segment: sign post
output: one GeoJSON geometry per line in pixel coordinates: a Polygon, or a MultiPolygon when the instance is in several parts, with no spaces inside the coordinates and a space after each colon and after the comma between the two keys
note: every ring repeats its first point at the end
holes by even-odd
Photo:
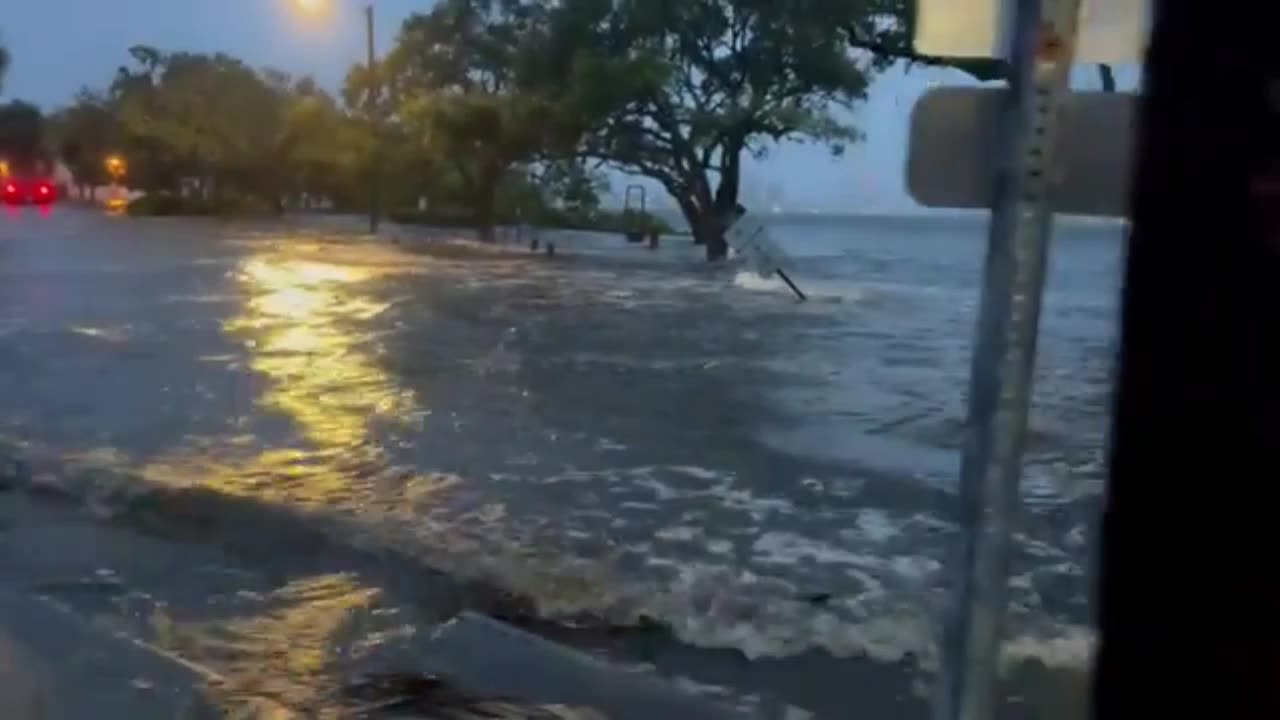
{"type": "Polygon", "coordinates": [[[1006,144],[999,162],[968,400],[969,405],[960,481],[961,522],[965,532],[952,603],[945,620],[941,651],[941,671],[935,701],[934,720],[989,720],[994,717],[996,679],[1006,599],[1011,537],[1019,502],[1019,481],[1045,275],[1052,213],[1049,200],[1061,109],[1068,93],[1082,0],[1018,0],[1010,17],[1011,73],[999,135],[1006,144]]]}

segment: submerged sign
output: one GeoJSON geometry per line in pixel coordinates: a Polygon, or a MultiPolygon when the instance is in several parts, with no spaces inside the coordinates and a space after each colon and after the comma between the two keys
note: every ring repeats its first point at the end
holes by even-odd
{"type": "Polygon", "coordinates": [[[766,279],[776,275],[790,288],[801,301],[805,300],[806,296],[794,282],[786,272],[787,258],[785,254],[770,238],[765,223],[757,218],[747,217],[745,209],[739,207],[726,233],[726,239],[737,254],[743,257],[759,276],[766,279]]]}
{"type": "Polygon", "coordinates": [[[769,237],[765,224],[757,218],[743,216],[732,225],[726,233],[726,239],[738,255],[742,257],[760,277],[768,279],[773,276],[777,270],[786,264],[785,256],[769,237]]]}
{"type": "MultiPolygon", "coordinates": [[[[965,58],[1009,58],[1015,7],[1020,0],[917,0],[918,9],[915,48],[921,54],[965,58]]],[[[1075,61],[1081,63],[1126,63],[1139,61],[1144,54],[1151,16],[1150,0],[1082,0],[1075,61]]]]}

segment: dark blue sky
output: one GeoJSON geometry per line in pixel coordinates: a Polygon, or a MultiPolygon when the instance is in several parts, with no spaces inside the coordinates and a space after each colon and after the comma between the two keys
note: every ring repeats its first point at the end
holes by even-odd
{"type": "MultiPolygon", "coordinates": [[[[162,49],[227,52],[258,66],[270,66],[296,75],[311,74],[327,87],[338,88],[347,67],[364,55],[364,39],[360,0],[332,0],[333,12],[326,18],[306,18],[297,11],[292,0],[7,0],[0,16],[0,32],[15,58],[5,85],[5,97],[26,99],[49,109],[66,102],[79,87],[106,85],[116,67],[127,61],[127,47],[145,43],[162,49]]],[[[915,99],[933,83],[958,84],[971,82],[961,73],[945,70],[894,70],[876,81],[869,100],[855,112],[854,120],[867,139],[838,160],[821,148],[809,146],[781,146],[762,163],[753,162],[744,181],[745,202],[752,205],[780,191],[788,208],[863,212],[916,210],[902,188],[907,117],[915,99]]],[[[410,13],[431,7],[431,0],[376,0],[378,24],[376,35],[381,50],[390,45],[402,20],[410,13]]],[[[1079,86],[1093,88],[1097,81],[1091,72],[1081,69],[1079,86]]],[[[1121,74],[1122,84],[1132,85],[1136,74],[1131,69],[1121,74]]]]}

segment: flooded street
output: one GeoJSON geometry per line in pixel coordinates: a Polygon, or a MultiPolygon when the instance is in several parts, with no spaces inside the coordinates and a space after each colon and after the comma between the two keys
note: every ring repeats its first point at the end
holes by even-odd
{"type": "MultiPolygon", "coordinates": [[[[563,235],[558,258],[461,248],[425,253],[289,224],[127,220],[60,207],[49,215],[13,211],[0,218],[0,443],[20,446],[58,471],[42,481],[73,501],[53,526],[18,520],[0,560],[0,583],[43,587],[66,603],[218,671],[229,694],[266,697],[318,715],[329,711],[333,684],[359,668],[416,665],[420,636],[465,608],[491,614],[630,667],[648,667],[686,686],[774,718],[801,710],[819,717],[904,718],[925,717],[936,621],[957,531],[952,510],[984,228],[975,220],[794,218],[773,228],[813,301],[798,306],[782,285],[729,269],[707,269],[684,237],[653,254],[612,236],[563,235]],[[42,560],[18,541],[46,544],[42,560]]],[[[1077,718],[1091,641],[1088,567],[1100,491],[1120,242],[1111,228],[1060,227],[1046,309],[1012,590],[1008,717],[1077,718]]]]}

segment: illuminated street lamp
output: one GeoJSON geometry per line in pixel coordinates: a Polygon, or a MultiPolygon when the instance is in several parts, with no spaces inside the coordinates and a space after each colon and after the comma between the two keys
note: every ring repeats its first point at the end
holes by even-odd
{"type": "MultiPolygon", "coordinates": [[[[378,142],[380,129],[377,114],[377,106],[380,88],[375,67],[376,57],[374,41],[374,8],[371,0],[365,4],[364,12],[366,24],[367,57],[370,85],[367,102],[367,111],[375,132],[374,155],[369,176],[369,228],[371,234],[376,234],[379,222],[378,211],[379,200],[378,191],[378,171],[380,147],[378,142]]],[[[324,11],[333,0],[292,0],[302,12],[312,15],[317,15],[324,11]]]]}
{"type": "Polygon", "coordinates": [[[127,163],[120,155],[110,155],[105,160],[105,167],[113,183],[118,183],[127,171],[127,163]]]}
{"type": "Polygon", "coordinates": [[[10,166],[8,161],[4,159],[0,159],[0,179],[6,179],[10,174],[10,166]]]}

